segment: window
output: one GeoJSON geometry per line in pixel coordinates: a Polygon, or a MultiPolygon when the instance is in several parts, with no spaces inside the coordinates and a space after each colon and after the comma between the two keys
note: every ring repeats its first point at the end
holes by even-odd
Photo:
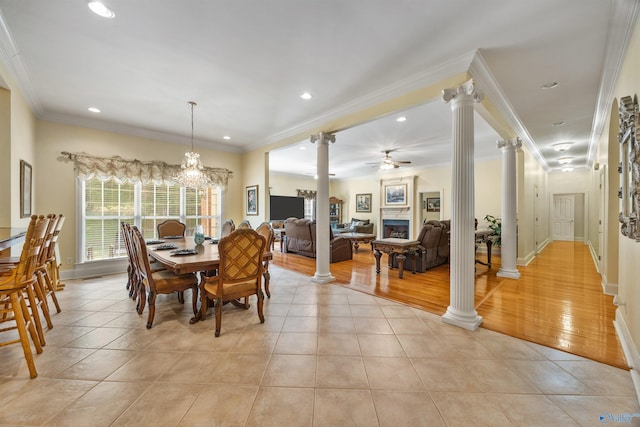
{"type": "Polygon", "coordinates": [[[177,219],[186,224],[188,228],[194,228],[198,223],[203,225],[205,235],[219,237],[219,229],[221,214],[221,192],[218,187],[197,189],[174,186],[147,184],[118,184],[112,181],[103,182],[96,178],[85,181],[79,180],[81,208],[81,262],[127,256],[120,232],[120,222],[126,222],[136,225],[147,239],[157,238],[157,224],[169,218],[177,219]]]}
{"type": "Polygon", "coordinates": [[[306,198],[305,196],[304,203],[304,218],[306,219],[315,220],[315,198],[306,198]]]}

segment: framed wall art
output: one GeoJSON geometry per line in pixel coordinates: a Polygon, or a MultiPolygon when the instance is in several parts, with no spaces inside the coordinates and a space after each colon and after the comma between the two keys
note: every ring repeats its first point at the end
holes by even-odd
{"type": "Polygon", "coordinates": [[[246,187],[246,215],[258,215],[258,185],[253,185],[255,186],[250,186],[246,187]]]}
{"type": "Polygon", "coordinates": [[[426,201],[426,208],[427,212],[440,212],[440,198],[427,198],[426,201]]]}
{"type": "Polygon", "coordinates": [[[32,166],[24,160],[20,160],[20,212],[21,218],[31,217],[32,212],[32,166]]]}
{"type": "Polygon", "coordinates": [[[372,195],[371,193],[367,193],[365,194],[356,194],[356,212],[371,212],[371,199],[372,195]]]}
{"type": "Polygon", "coordinates": [[[385,193],[385,205],[390,206],[407,206],[407,184],[398,184],[396,185],[386,185],[384,195],[385,193]]]}

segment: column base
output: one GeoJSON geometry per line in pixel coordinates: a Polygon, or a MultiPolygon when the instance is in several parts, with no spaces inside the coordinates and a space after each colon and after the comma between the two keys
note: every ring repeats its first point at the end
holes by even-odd
{"type": "Polygon", "coordinates": [[[498,272],[497,271],[496,276],[501,277],[516,279],[520,279],[520,272],[516,269],[513,270],[500,268],[498,272]]]}
{"type": "Polygon", "coordinates": [[[446,313],[441,317],[442,321],[445,323],[460,327],[471,331],[475,331],[479,327],[482,322],[482,317],[477,315],[474,309],[472,313],[462,313],[455,309],[449,306],[446,313]]]}
{"type": "Polygon", "coordinates": [[[323,284],[335,281],[335,277],[330,274],[332,273],[324,274],[319,274],[317,271],[311,279],[312,282],[323,284]]]}

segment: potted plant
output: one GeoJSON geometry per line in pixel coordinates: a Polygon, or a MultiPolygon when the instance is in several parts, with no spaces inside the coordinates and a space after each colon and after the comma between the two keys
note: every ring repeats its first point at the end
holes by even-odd
{"type": "Polygon", "coordinates": [[[501,219],[495,217],[491,215],[487,215],[483,218],[488,224],[488,228],[492,230],[494,234],[491,238],[493,245],[497,246],[501,246],[501,219]]]}

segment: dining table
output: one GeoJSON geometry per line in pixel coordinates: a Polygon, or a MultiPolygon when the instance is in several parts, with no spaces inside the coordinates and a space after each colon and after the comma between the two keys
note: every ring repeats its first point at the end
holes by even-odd
{"type": "MultiPolygon", "coordinates": [[[[218,249],[218,240],[214,239],[208,239],[201,245],[196,245],[192,238],[176,237],[178,238],[169,238],[165,237],[161,240],[147,241],[147,251],[150,257],[167,269],[177,274],[200,273],[200,284],[209,275],[216,271],[220,265],[220,255],[218,249]]],[[[203,319],[206,314],[202,312],[202,307],[195,316],[189,323],[195,323],[203,319]]],[[[264,260],[272,260],[272,253],[269,251],[265,251],[264,260]]],[[[231,301],[235,306],[246,308],[246,306],[238,301],[231,301]]]]}

